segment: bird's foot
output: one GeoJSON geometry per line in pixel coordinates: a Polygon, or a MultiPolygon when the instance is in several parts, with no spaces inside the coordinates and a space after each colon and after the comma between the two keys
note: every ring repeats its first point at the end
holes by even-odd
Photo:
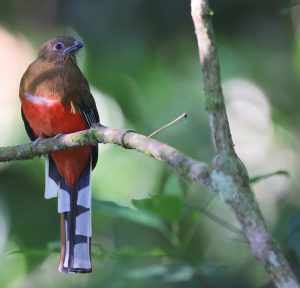
{"type": "Polygon", "coordinates": [[[96,128],[100,126],[103,126],[99,123],[92,123],[91,126],[91,128],[96,128]]]}
{"type": "Polygon", "coordinates": [[[53,138],[55,141],[59,141],[57,140],[61,137],[59,136],[65,135],[63,133],[60,133],[56,134],[53,138]]]}
{"type": "Polygon", "coordinates": [[[129,149],[131,148],[127,147],[125,142],[124,141],[125,136],[129,133],[137,133],[136,131],[131,129],[128,129],[124,131],[121,136],[121,145],[125,148],[129,149]]]}
{"type": "Polygon", "coordinates": [[[34,151],[36,152],[37,150],[37,146],[40,141],[44,139],[44,137],[40,136],[42,137],[39,137],[32,142],[31,141],[31,146],[34,151]]]}

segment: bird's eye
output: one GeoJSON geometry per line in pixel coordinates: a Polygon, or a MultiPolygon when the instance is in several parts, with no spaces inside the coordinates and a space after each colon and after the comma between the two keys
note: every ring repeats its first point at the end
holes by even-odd
{"type": "Polygon", "coordinates": [[[65,45],[61,42],[58,42],[54,44],[53,49],[54,50],[61,50],[64,46],[65,45]]]}

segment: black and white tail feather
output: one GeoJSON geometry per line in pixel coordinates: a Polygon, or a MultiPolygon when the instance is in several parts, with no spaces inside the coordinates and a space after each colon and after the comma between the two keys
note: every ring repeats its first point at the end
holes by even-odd
{"type": "Polygon", "coordinates": [[[72,189],[67,186],[63,177],[60,176],[54,163],[51,156],[47,156],[45,168],[46,176],[46,181],[45,198],[47,199],[55,197],[58,197],[58,212],[62,213],[64,229],[61,230],[66,234],[61,236],[65,243],[62,243],[65,248],[62,255],[58,270],[63,273],[68,273],[72,272],[79,273],[88,273],[92,271],[91,258],[91,238],[92,234],[91,215],[91,183],[92,159],[90,159],[89,163],[83,172],[80,178],[72,189]]]}
{"type": "MultiPolygon", "coordinates": [[[[89,163],[72,189],[67,186],[63,178],[59,173],[51,156],[47,156],[45,165],[46,177],[45,199],[58,197],[58,211],[62,216],[62,225],[64,225],[61,230],[63,234],[62,239],[65,248],[62,251],[60,263],[58,268],[59,272],[66,273],[88,273],[92,271],[91,258],[91,240],[92,234],[91,211],[91,178],[92,170],[96,166],[98,158],[98,146],[93,146],[89,163]]],[[[89,127],[94,123],[99,123],[99,116],[97,110],[89,107],[82,102],[80,105],[80,111],[89,127]]]]}

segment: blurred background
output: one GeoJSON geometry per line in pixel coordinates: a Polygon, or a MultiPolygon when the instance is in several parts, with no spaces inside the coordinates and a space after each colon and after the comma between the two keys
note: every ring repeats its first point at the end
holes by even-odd
{"type": "MultiPolygon", "coordinates": [[[[5,163],[0,166],[0,287],[106,287],[111,288],[190,287],[272,287],[264,270],[251,254],[235,220],[223,202],[211,191],[200,185],[176,176],[173,171],[161,163],[136,152],[109,145],[100,145],[100,158],[93,175],[93,273],[86,275],[61,275],[56,271],[59,259],[59,219],[56,200],[44,200],[44,159],[5,163]]],[[[190,12],[190,0],[116,0],[112,1],[54,0],[0,0],[0,146],[6,146],[28,142],[21,117],[18,95],[19,81],[28,64],[36,58],[40,44],[56,35],[70,34],[82,40],[86,45],[78,55],[78,63],[88,79],[96,100],[102,124],[113,127],[130,128],[146,135],[185,112],[189,117],[155,137],[199,160],[210,161],[214,154],[204,101],[197,47],[190,12]]],[[[300,196],[300,159],[299,155],[300,91],[300,2],[236,0],[216,0],[211,3],[214,13],[213,19],[222,71],[223,86],[233,138],[238,154],[246,165],[253,182],[253,188],[269,229],[279,242],[296,273],[300,274],[300,196]],[[256,177],[279,171],[274,177],[256,177]]]]}

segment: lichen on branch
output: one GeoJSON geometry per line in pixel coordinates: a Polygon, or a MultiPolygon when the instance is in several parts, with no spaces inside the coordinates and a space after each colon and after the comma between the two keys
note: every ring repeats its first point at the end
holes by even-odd
{"type": "Polygon", "coordinates": [[[232,139],[225,106],[221,83],[220,68],[212,23],[212,14],[208,0],[191,0],[191,9],[198,45],[200,62],[202,69],[206,109],[209,115],[210,125],[217,154],[212,161],[211,166],[212,166],[210,176],[212,188],[218,192],[221,198],[229,207],[238,221],[245,236],[249,243],[252,253],[261,263],[277,287],[300,287],[284,255],[279,246],[267,230],[263,217],[250,186],[246,168],[236,155],[232,139]]]}
{"type": "Polygon", "coordinates": [[[45,155],[53,151],[70,149],[78,146],[91,145],[98,145],[98,143],[108,144],[114,144],[129,149],[134,149],[144,154],[153,158],[164,162],[177,171],[177,173],[185,176],[194,181],[199,181],[208,184],[210,181],[207,164],[196,160],[189,157],[183,153],[168,145],[155,140],[132,131],[125,130],[114,128],[109,128],[99,124],[97,124],[88,130],[78,132],[62,136],[40,140],[35,146],[31,143],[7,147],[0,147],[0,162],[6,162],[16,160],[22,160],[31,159],[37,156],[45,155]]]}

